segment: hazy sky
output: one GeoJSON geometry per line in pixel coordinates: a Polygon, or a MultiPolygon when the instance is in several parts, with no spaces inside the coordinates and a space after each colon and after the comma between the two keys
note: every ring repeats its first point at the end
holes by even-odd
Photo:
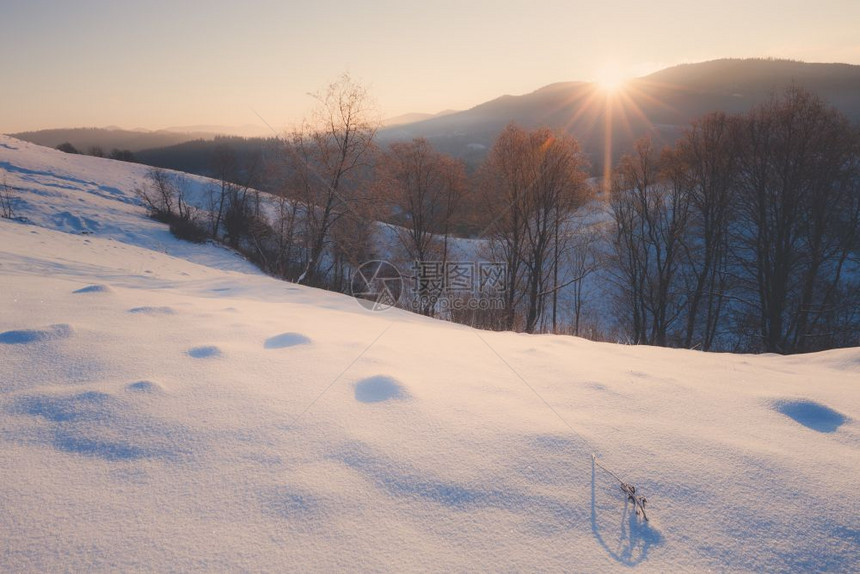
{"type": "Polygon", "coordinates": [[[314,103],[308,95],[347,71],[367,85],[374,96],[381,118],[414,111],[435,112],[448,108],[464,109],[503,94],[522,94],[557,81],[596,79],[608,67],[630,75],[641,75],[669,65],[727,57],[769,56],[810,61],[860,63],[860,0],[495,0],[491,1],[323,0],[300,2],[285,0],[130,0],[3,0],[0,19],[0,133],[54,127],[105,126],[156,128],[202,124],[237,125],[262,123],[256,113],[279,130],[305,116],[314,103]]]}

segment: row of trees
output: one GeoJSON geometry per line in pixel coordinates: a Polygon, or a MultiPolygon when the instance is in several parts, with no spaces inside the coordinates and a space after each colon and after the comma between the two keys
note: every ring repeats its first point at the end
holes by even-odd
{"type": "MultiPolygon", "coordinates": [[[[109,152],[106,153],[102,147],[98,146],[92,146],[87,150],[86,155],[97,157],[107,158],[121,161],[132,162],[136,161],[134,153],[127,149],[114,148],[109,152]]],[[[78,154],[82,153],[72,144],[67,141],[56,146],[57,149],[66,153],[78,154]]]]}
{"type": "MultiPolygon", "coordinates": [[[[587,276],[602,288],[594,300],[613,300],[611,315],[597,318],[604,334],[636,343],[714,349],[796,352],[857,343],[860,297],[857,280],[860,215],[860,152],[857,129],[814,96],[794,88],[745,115],[733,116],[717,113],[693,123],[674,146],[663,149],[644,139],[614,169],[609,196],[596,202],[587,162],[574,138],[545,129],[527,130],[511,124],[500,134],[483,164],[471,172],[459,161],[438,152],[423,138],[378,149],[366,91],[345,75],[319,95],[316,115],[281,142],[277,152],[240,166],[226,148],[212,167],[221,187],[208,190],[204,221],[187,215],[208,233],[242,250],[272,274],[302,283],[347,291],[352,271],[368,259],[394,259],[404,271],[429,262],[442,268],[450,261],[480,258],[502,266],[502,308],[478,308],[463,312],[448,311],[445,317],[492,329],[581,333],[587,276]],[[484,252],[457,250],[458,237],[469,234],[484,252]],[[255,187],[269,191],[262,199],[255,187]]],[[[439,314],[444,285],[410,277],[416,287],[410,308],[426,315],[439,314]]]]}
{"type": "MultiPolygon", "coordinates": [[[[512,125],[502,133],[484,165],[470,175],[462,162],[438,152],[424,139],[395,143],[381,152],[374,145],[375,126],[368,120],[367,93],[345,76],[317,97],[319,105],[315,120],[292,133],[285,144],[280,169],[278,211],[275,218],[277,245],[291,251],[292,269],[301,268],[296,280],[341,290],[348,286],[349,272],[364,261],[378,257],[395,258],[405,271],[428,264],[444,269],[452,256],[451,238],[469,228],[490,247],[482,256],[504,264],[504,309],[463,318],[493,328],[536,330],[549,309],[554,329],[558,324],[558,293],[565,285],[566,270],[560,262],[570,249],[570,216],[589,199],[592,190],[586,183],[588,165],[575,139],[542,129],[530,132],[512,125]],[[388,222],[382,230],[373,230],[373,221],[388,222]]],[[[426,315],[436,315],[445,283],[420,280],[413,276],[415,310],[426,315]]],[[[475,252],[464,255],[474,260],[475,252]]]]}
{"type": "Polygon", "coordinates": [[[795,87],[746,114],[731,117],[717,112],[694,123],[675,146],[658,152],[648,140],[639,141],[633,154],[624,157],[615,172],[610,203],[613,224],[612,250],[608,266],[618,288],[618,311],[633,342],[709,349],[728,348],[788,353],[855,344],[860,326],[860,286],[857,275],[860,234],[860,138],[846,118],[816,97],[795,87]]]}

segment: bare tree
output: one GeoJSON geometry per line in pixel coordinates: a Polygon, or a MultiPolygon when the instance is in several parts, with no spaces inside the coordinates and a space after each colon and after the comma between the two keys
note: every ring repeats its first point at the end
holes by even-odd
{"type": "Polygon", "coordinates": [[[688,177],[687,188],[690,202],[689,223],[682,245],[684,252],[684,261],[688,277],[688,302],[686,330],[683,345],[688,348],[696,345],[707,351],[713,346],[720,324],[724,317],[725,297],[729,284],[729,230],[733,217],[736,152],[736,120],[718,111],[692,123],[677,145],[676,160],[680,162],[679,169],[688,177]]]}
{"type": "Polygon", "coordinates": [[[546,296],[555,292],[555,286],[548,288],[551,273],[558,268],[553,259],[558,255],[557,231],[561,221],[588,198],[584,169],[586,164],[574,139],[556,134],[545,128],[530,132],[511,124],[499,136],[484,165],[482,180],[487,200],[486,207],[494,216],[490,231],[491,239],[506,266],[506,281],[507,329],[514,329],[517,308],[523,301],[525,305],[523,329],[533,333],[543,310],[546,296]]]}
{"type": "Polygon", "coordinates": [[[145,185],[141,188],[135,189],[135,193],[142,200],[151,218],[169,224],[170,231],[178,238],[198,243],[206,241],[209,236],[208,230],[199,224],[199,210],[188,201],[189,182],[184,174],[172,173],[162,169],[153,168],[148,171],[145,185]]]}
{"type": "Polygon", "coordinates": [[[168,222],[174,218],[190,220],[194,209],[187,201],[186,192],[187,182],[183,176],[171,173],[166,170],[158,168],[152,168],[147,171],[146,182],[144,186],[135,190],[137,197],[142,200],[152,217],[161,221],[168,222]]]}
{"type": "Polygon", "coordinates": [[[136,160],[134,153],[130,150],[126,149],[113,148],[110,153],[108,157],[113,160],[129,162],[135,162],[136,160]]]}
{"type": "Polygon", "coordinates": [[[259,208],[260,202],[258,191],[254,188],[261,165],[261,157],[257,153],[241,160],[233,146],[223,140],[217,145],[212,158],[211,169],[214,177],[218,182],[218,188],[210,192],[210,223],[212,235],[220,238],[224,235],[228,244],[234,248],[239,248],[241,243],[245,239],[257,241],[261,238],[251,238],[252,231],[260,233],[260,217],[259,208]]]}
{"type": "Polygon", "coordinates": [[[790,353],[856,343],[860,286],[852,278],[860,240],[860,139],[845,117],[807,92],[793,86],[743,116],[731,117],[716,112],[692,124],[675,147],[658,155],[648,141],[638,141],[635,154],[624,157],[615,174],[610,203],[614,224],[612,269],[621,292],[621,312],[629,324],[632,343],[726,348],[726,333],[736,333],[738,349],[790,353]]]}
{"type": "Polygon", "coordinates": [[[56,149],[65,153],[78,154],[80,153],[74,145],[69,142],[64,142],[56,146],[56,149]]]}
{"type": "Polygon", "coordinates": [[[9,186],[4,178],[2,185],[0,188],[0,217],[7,219],[11,219],[15,217],[15,200],[12,192],[12,188],[9,186]]]}
{"type": "Polygon", "coordinates": [[[361,201],[355,203],[352,209],[345,216],[338,218],[332,227],[331,234],[332,244],[330,250],[332,258],[332,265],[330,274],[330,285],[332,289],[347,292],[351,283],[351,272],[367,261],[376,258],[373,249],[373,234],[375,227],[377,208],[372,202],[361,201]]]}
{"type": "Polygon", "coordinates": [[[525,240],[525,204],[524,197],[533,182],[536,174],[528,172],[521,164],[521,153],[528,147],[525,131],[510,123],[497,139],[482,167],[481,182],[485,199],[485,210],[493,215],[488,231],[493,249],[505,264],[505,280],[504,291],[506,316],[505,330],[514,330],[517,308],[523,295],[521,287],[523,276],[522,253],[525,240]]]}
{"type": "Polygon", "coordinates": [[[563,260],[570,276],[562,284],[571,286],[572,294],[571,302],[573,306],[572,329],[573,334],[579,336],[580,332],[585,296],[585,280],[601,268],[602,262],[600,247],[601,231],[581,224],[578,224],[569,234],[567,247],[564,251],[567,255],[563,260]]]}
{"type": "MultiPolygon", "coordinates": [[[[395,143],[382,155],[378,164],[378,184],[381,195],[389,205],[395,221],[394,233],[409,259],[418,266],[434,263],[444,268],[448,258],[448,243],[455,214],[466,191],[466,177],[464,164],[436,151],[426,139],[416,139],[410,142],[395,143]]],[[[441,295],[441,285],[433,285],[423,280],[419,271],[417,282],[417,294],[421,313],[429,316],[434,312],[436,298],[441,295]]]]}
{"type": "Polygon", "coordinates": [[[233,192],[230,188],[236,185],[236,179],[238,175],[238,161],[235,151],[228,144],[222,143],[215,148],[212,159],[212,171],[214,178],[219,181],[218,189],[213,195],[210,205],[210,214],[212,228],[211,232],[214,237],[220,237],[221,228],[228,205],[229,199],[233,192]]]}
{"type": "Polygon", "coordinates": [[[374,150],[373,140],[377,129],[371,118],[370,101],[366,89],[345,73],[323,92],[315,95],[319,105],[310,122],[291,134],[287,146],[291,175],[291,195],[303,205],[305,252],[305,269],[300,278],[316,284],[323,283],[322,259],[331,242],[332,229],[340,219],[355,209],[355,203],[361,200],[360,187],[366,178],[374,150]]]}
{"type": "Polygon", "coordinates": [[[291,200],[282,192],[275,195],[274,201],[275,209],[272,226],[274,234],[275,249],[276,253],[273,263],[273,272],[279,277],[286,278],[295,276],[294,272],[298,271],[295,266],[296,231],[299,213],[299,202],[291,200]]]}
{"type": "MultiPolygon", "coordinates": [[[[851,129],[846,118],[835,110],[826,108],[821,100],[816,100],[811,105],[818,138],[814,136],[815,151],[810,159],[807,188],[804,200],[804,218],[801,250],[803,254],[803,274],[800,281],[800,293],[791,323],[791,350],[803,352],[822,349],[835,343],[837,325],[832,320],[834,310],[845,316],[856,310],[860,300],[855,283],[854,298],[840,290],[844,285],[846,262],[860,250],[860,142],[857,131],[851,129]]],[[[849,333],[853,333],[856,339],[856,323],[847,325],[849,333]]]]}
{"type": "Polygon", "coordinates": [[[680,241],[687,222],[688,202],[683,171],[671,153],[664,153],[661,158],[654,149],[651,140],[645,137],[636,143],[634,154],[623,157],[616,171],[611,190],[610,209],[616,227],[612,243],[616,275],[623,299],[622,309],[629,319],[632,342],[667,346],[670,327],[681,313],[685,303],[678,285],[681,246],[680,241]]]}
{"type": "Polygon", "coordinates": [[[785,353],[818,348],[815,338],[831,308],[837,305],[845,262],[856,247],[858,220],[857,180],[857,136],[840,113],[826,106],[821,99],[793,86],[746,116],[740,133],[739,176],[740,215],[738,229],[738,259],[746,271],[756,296],[761,346],[765,351],[785,353]]]}

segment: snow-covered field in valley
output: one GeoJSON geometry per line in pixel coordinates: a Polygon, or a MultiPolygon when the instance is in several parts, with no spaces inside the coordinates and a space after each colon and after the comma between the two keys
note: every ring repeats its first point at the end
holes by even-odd
{"type": "Polygon", "coordinates": [[[17,214],[30,223],[0,220],[0,572],[157,571],[558,571],[579,572],[641,571],[860,572],[860,348],[789,357],[720,354],[596,343],[572,337],[483,332],[398,311],[368,312],[352,298],[267,278],[226,248],[181,243],[145,215],[132,196],[147,172],[144,166],[70,155],[0,136],[0,179],[15,191],[17,214]],[[593,456],[647,498],[648,523],[638,516],[615,479],[591,460],[593,456]]]}

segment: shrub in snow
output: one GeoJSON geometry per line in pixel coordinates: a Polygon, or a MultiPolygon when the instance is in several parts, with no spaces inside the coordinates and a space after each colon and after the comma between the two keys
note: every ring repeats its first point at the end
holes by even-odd
{"type": "Polygon", "coordinates": [[[172,217],[169,222],[169,228],[172,234],[177,238],[195,243],[204,243],[209,237],[207,230],[198,222],[196,218],[191,218],[185,219],[177,217],[172,217]]]}
{"type": "Polygon", "coordinates": [[[142,201],[153,219],[169,224],[170,230],[177,238],[197,243],[203,243],[209,236],[208,232],[198,220],[196,209],[187,202],[187,182],[182,176],[169,174],[166,170],[154,168],[147,173],[147,183],[143,188],[135,190],[136,194],[142,201]]]}
{"type": "Polygon", "coordinates": [[[0,217],[8,219],[14,218],[14,208],[12,191],[5,181],[0,189],[0,217]]]}

